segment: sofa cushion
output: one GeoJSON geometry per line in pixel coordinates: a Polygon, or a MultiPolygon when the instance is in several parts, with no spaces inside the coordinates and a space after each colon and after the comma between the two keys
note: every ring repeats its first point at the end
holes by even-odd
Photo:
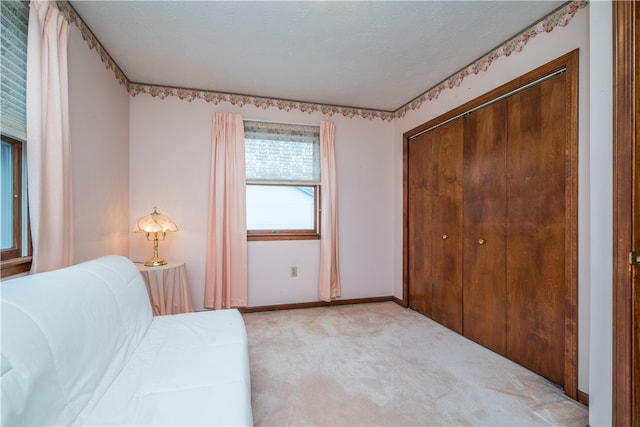
{"type": "Polygon", "coordinates": [[[98,404],[91,412],[84,413],[77,421],[83,425],[252,425],[251,394],[247,338],[244,322],[239,312],[232,309],[155,317],[146,335],[122,372],[98,404]]]}
{"type": "Polygon", "coordinates": [[[2,375],[0,380],[2,392],[2,425],[35,425],[70,424],[76,421],[78,415],[95,406],[127,363],[145,335],[152,320],[151,308],[143,280],[136,267],[126,257],[108,256],[60,270],[8,280],[1,283],[1,319],[2,375]]]}

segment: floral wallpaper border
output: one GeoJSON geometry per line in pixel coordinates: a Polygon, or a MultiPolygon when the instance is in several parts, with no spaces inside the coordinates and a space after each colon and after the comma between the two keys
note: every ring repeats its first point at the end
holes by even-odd
{"type": "Polygon", "coordinates": [[[225,93],[212,91],[159,86],[130,82],[123,72],[75,10],[67,0],[56,0],[56,5],[68,21],[76,25],[91,50],[95,50],[99,55],[106,68],[113,71],[117,80],[126,87],[130,95],[146,94],[163,99],[172,96],[190,102],[194,100],[203,100],[216,105],[223,102],[238,106],[252,105],[259,108],[266,109],[274,107],[284,111],[296,110],[309,113],[318,112],[328,116],[341,115],[349,118],[360,117],[371,120],[375,118],[389,122],[405,116],[407,112],[420,109],[424,102],[436,99],[445,90],[460,86],[465,78],[471,75],[486,72],[494,61],[503,56],[509,56],[513,53],[520,52],[529,41],[542,33],[549,33],[557,27],[565,27],[579,10],[589,5],[589,0],[573,0],[484,56],[409,102],[395,111],[386,111],[338,106],[288,100],[225,93]]]}
{"type": "Polygon", "coordinates": [[[339,114],[349,118],[357,116],[370,119],[379,118],[390,122],[396,117],[395,112],[338,106],[279,99],[223,93],[219,92],[148,85],[144,84],[132,83],[129,87],[129,93],[133,96],[143,93],[162,99],[173,95],[183,100],[192,101],[198,99],[215,104],[226,102],[238,106],[252,105],[259,108],[266,109],[275,107],[283,111],[297,110],[308,113],[319,112],[329,116],[339,114]]]}
{"type": "Polygon", "coordinates": [[[454,74],[445,80],[413,100],[403,106],[394,112],[397,118],[403,117],[409,110],[418,110],[425,101],[436,99],[444,90],[459,87],[464,79],[472,74],[479,74],[480,71],[486,72],[494,61],[503,56],[509,56],[515,52],[521,52],[528,41],[534,38],[541,33],[548,33],[554,30],[557,26],[565,27],[575,15],[579,9],[586,7],[590,1],[586,0],[574,0],[543,19],[489,53],[474,62],[470,65],[454,74]]]}
{"type": "Polygon", "coordinates": [[[74,24],[80,31],[83,38],[87,43],[91,51],[94,50],[99,54],[101,60],[105,65],[107,69],[113,71],[117,80],[123,85],[128,88],[129,84],[129,80],[124,73],[102,45],[86,24],[67,0],[56,0],[56,5],[65,18],[70,24],[74,24]]]}

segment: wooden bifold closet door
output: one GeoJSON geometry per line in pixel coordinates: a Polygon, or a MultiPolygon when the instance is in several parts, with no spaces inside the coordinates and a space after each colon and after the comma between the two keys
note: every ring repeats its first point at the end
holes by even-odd
{"type": "Polygon", "coordinates": [[[567,115],[565,83],[566,74],[562,73],[516,94],[508,98],[507,143],[506,148],[508,217],[507,232],[507,357],[559,384],[564,383],[565,261],[565,214],[567,115]]]}
{"type": "Polygon", "coordinates": [[[462,120],[456,120],[415,138],[410,142],[409,193],[409,217],[411,233],[409,244],[411,248],[409,262],[413,267],[410,271],[410,279],[414,285],[412,295],[412,308],[457,332],[462,334],[462,261],[460,256],[462,249],[462,145],[463,127],[462,120]]]}
{"type": "Polygon", "coordinates": [[[432,227],[431,239],[432,243],[432,313],[431,318],[459,333],[463,332],[462,275],[462,184],[462,151],[463,125],[460,120],[455,120],[433,130],[430,134],[433,150],[433,200],[431,217],[432,227]]]}
{"type": "Polygon", "coordinates": [[[430,237],[432,233],[432,222],[424,219],[431,216],[433,200],[433,193],[432,184],[433,174],[431,173],[433,164],[431,139],[429,134],[425,133],[410,140],[408,146],[408,158],[407,199],[411,202],[407,203],[407,219],[409,232],[408,241],[408,258],[407,263],[410,267],[407,272],[408,278],[411,284],[411,308],[426,316],[431,317],[432,313],[432,300],[431,296],[432,284],[431,271],[433,263],[426,261],[432,259],[432,246],[430,237]]]}
{"type": "Polygon", "coordinates": [[[407,140],[407,237],[409,293],[409,306],[447,327],[559,384],[564,386],[567,349],[565,339],[567,290],[568,284],[566,255],[569,243],[567,200],[573,190],[569,181],[569,119],[572,110],[567,95],[567,73],[561,72],[507,96],[444,123],[407,140]]]}
{"type": "Polygon", "coordinates": [[[501,354],[506,354],[506,217],[507,213],[505,169],[506,121],[506,100],[502,100],[465,116],[464,143],[464,246],[463,252],[464,308],[464,335],[469,338],[501,354]]]}

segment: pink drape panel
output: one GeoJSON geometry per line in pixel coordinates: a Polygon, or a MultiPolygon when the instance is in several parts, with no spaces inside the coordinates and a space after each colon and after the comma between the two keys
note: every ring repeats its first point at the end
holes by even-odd
{"type": "Polygon", "coordinates": [[[30,222],[33,248],[32,273],[46,271],[71,265],[73,261],[73,240],[71,162],[69,139],[68,81],[67,70],[67,46],[69,34],[68,24],[60,12],[45,1],[31,1],[29,21],[27,60],[27,161],[30,222]]]}
{"type": "Polygon", "coordinates": [[[204,307],[216,309],[234,307],[242,307],[247,305],[247,247],[246,224],[246,186],[243,120],[241,114],[214,113],[213,136],[207,242],[204,307]]]}
{"type": "Polygon", "coordinates": [[[320,130],[321,204],[321,232],[318,294],[320,300],[328,302],[341,295],[341,288],[339,268],[339,257],[337,184],[334,137],[335,129],[334,123],[326,121],[321,121],[320,130]]]}

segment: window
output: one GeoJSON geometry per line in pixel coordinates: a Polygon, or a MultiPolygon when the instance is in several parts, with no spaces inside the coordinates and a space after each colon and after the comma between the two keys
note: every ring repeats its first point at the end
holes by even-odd
{"type": "Polygon", "coordinates": [[[2,114],[1,123],[1,153],[0,217],[1,247],[0,254],[2,277],[30,270],[30,252],[26,200],[25,158],[26,124],[26,66],[29,5],[27,1],[0,1],[1,37],[0,60],[0,73],[1,77],[0,98],[2,114]]]}
{"type": "Polygon", "coordinates": [[[21,186],[22,180],[22,145],[20,141],[14,140],[2,135],[0,160],[2,169],[1,176],[1,210],[2,220],[1,239],[2,259],[18,257],[22,255],[21,249],[22,245],[22,226],[21,222],[22,194],[21,186]]]}
{"type": "Polygon", "coordinates": [[[247,190],[247,227],[249,240],[274,240],[319,239],[320,179],[320,155],[319,126],[297,125],[249,121],[245,121],[245,147],[247,190]]]}

